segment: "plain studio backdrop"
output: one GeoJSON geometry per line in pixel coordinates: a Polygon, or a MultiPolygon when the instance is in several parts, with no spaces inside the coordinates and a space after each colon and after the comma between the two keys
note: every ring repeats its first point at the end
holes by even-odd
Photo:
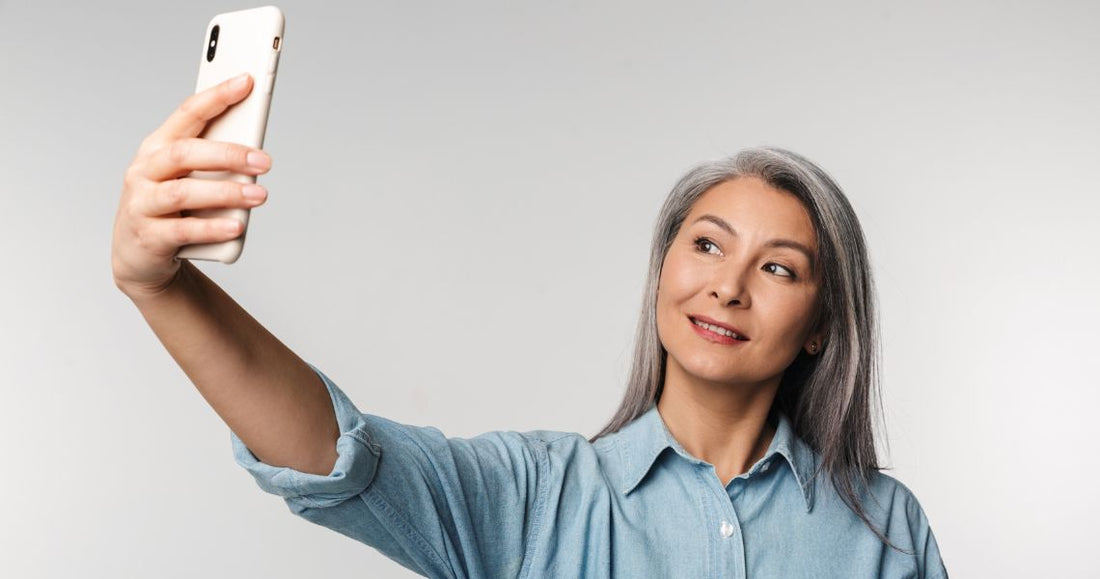
{"type": "MultiPolygon", "coordinates": [[[[267,204],[255,210],[242,257],[234,266],[200,261],[199,266],[289,347],[332,377],[363,411],[465,437],[493,430],[554,429],[592,435],[609,419],[623,395],[654,220],[671,186],[691,166],[756,144],[788,147],[821,164],[844,188],[865,227],[878,286],[883,341],[884,463],[913,490],[928,514],[949,571],[957,577],[1082,577],[1092,574],[1099,469],[1096,358],[1100,322],[1096,168],[1100,158],[1100,4],[1080,2],[844,2],[283,2],[287,30],[265,147],[273,159],[267,204]]],[[[0,239],[5,268],[0,291],[0,361],[2,365],[0,573],[7,577],[408,577],[410,573],[362,544],[294,516],[233,461],[228,430],[177,366],[111,277],[110,239],[124,172],[142,139],[193,91],[207,22],[213,15],[255,3],[136,2],[0,3],[0,239]]]]}

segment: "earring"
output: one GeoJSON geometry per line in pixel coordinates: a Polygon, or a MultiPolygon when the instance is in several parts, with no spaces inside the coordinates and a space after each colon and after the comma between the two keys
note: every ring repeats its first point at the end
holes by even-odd
{"type": "Polygon", "coordinates": [[[816,353],[817,349],[817,345],[816,342],[811,342],[810,346],[810,350],[811,354],[816,353]]]}

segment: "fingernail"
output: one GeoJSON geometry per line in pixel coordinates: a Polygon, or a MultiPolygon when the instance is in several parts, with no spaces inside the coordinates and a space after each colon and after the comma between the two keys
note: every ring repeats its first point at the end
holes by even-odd
{"type": "Polygon", "coordinates": [[[263,198],[265,194],[264,188],[260,186],[252,184],[245,184],[242,190],[243,195],[246,199],[259,200],[263,198]]]}
{"type": "Polygon", "coordinates": [[[247,156],[247,164],[254,168],[264,170],[270,168],[271,164],[270,159],[267,155],[256,151],[250,151],[247,156]]]}
{"type": "Polygon", "coordinates": [[[234,78],[233,78],[230,84],[230,88],[236,90],[244,87],[247,82],[248,77],[248,73],[244,73],[234,78]]]}
{"type": "Polygon", "coordinates": [[[222,225],[225,232],[232,234],[238,232],[241,225],[239,221],[224,221],[222,225]]]}

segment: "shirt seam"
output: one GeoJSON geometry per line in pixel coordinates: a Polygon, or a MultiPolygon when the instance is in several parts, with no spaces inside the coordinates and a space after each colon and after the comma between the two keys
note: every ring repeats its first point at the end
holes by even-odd
{"type": "MultiPolygon", "coordinates": [[[[440,553],[418,532],[407,521],[393,516],[393,520],[401,524],[406,532],[407,536],[419,542],[420,546],[435,556],[437,561],[441,563],[443,568],[449,569],[452,577],[455,577],[454,568],[451,561],[440,553]]],[[[398,434],[408,440],[412,447],[416,448],[429,462],[434,462],[431,455],[421,445],[419,441],[403,429],[397,429],[398,434]]],[[[393,508],[385,499],[380,489],[375,488],[376,485],[371,484],[366,491],[376,491],[371,494],[377,494],[380,504],[385,506],[392,513],[399,516],[400,512],[393,508]]],[[[439,478],[437,472],[435,477],[441,488],[446,488],[446,484],[439,478]]],[[[450,449],[449,444],[445,445],[450,449]]]]}
{"type": "Polygon", "coordinates": [[[450,565],[433,546],[402,517],[397,509],[393,508],[380,491],[372,485],[360,496],[369,506],[373,506],[384,514],[393,526],[402,531],[406,537],[416,544],[422,551],[434,557],[435,561],[441,568],[450,570],[450,577],[456,577],[450,565]]]}
{"type": "Polygon", "coordinates": [[[360,423],[355,425],[352,429],[344,433],[358,441],[373,451],[376,455],[380,453],[382,449],[380,445],[374,442],[369,430],[369,426],[364,419],[360,415],[360,423]]]}
{"type": "Polygon", "coordinates": [[[548,446],[563,439],[569,438],[576,435],[574,433],[559,433],[559,435],[549,439],[529,434],[529,433],[525,435],[521,433],[517,433],[526,437],[542,442],[548,446]]]}
{"type": "Polygon", "coordinates": [[[636,486],[634,479],[634,466],[632,462],[630,453],[626,445],[622,443],[620,437],[613,440],[615,448],[618,452],[623,475],[620,482],[621,487],[616,489],[620,494],[625,495],[636,486]]]}
{"type": "MultiPolygon", "coordinates": [[[[529,577],[532,572],[533,561],[538,552],[538,546],[544,513],[549,494],[549,484],[550,466],[548,454],[548,442],[536,437],[530,437],[534,442],[533,448],[536,456],[536,498],[531,527],[527,534],[525,551],[519,577],[521,579],[529,577]]],[[[554,439],[557,440],[565,436],[554,439]]]]}

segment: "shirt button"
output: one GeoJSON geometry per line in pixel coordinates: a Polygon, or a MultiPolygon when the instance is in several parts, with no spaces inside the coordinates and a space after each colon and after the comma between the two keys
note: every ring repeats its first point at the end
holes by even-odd
{"type": "Polygon", "coordinates": [[[721,535],[726,538],[730,537],[734,531],[734,527],[727,521],[723,520],[721,523],[720,530],[721,535]]]}
{"type": "Polygon", "coordinates": [[[771,465],[771,463],[769,462],[767,463],[766,463],[762,466],[761,471],[764,472],[768,471],[771,465]]]}

